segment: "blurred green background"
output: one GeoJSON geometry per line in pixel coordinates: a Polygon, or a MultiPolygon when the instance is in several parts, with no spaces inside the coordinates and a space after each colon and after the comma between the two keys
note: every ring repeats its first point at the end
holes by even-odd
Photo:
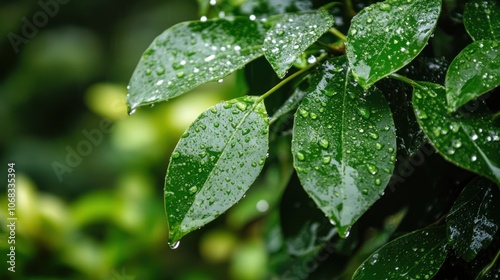
{"type": "MultiPolygon", "coordinates": [[[[167,243],[167,229],[163,206],[163,182],[170,154],[181,134],[199,113],[221,100],[244,94],[245,88],[237,74],[226,78],[222,84],[210,83],[172,101],[149,108],[142,108],[132,116],[127,116],[125,101],[127,83],[142,53],[156,36],[177,22],[199,19],[197,1],[174,0],[154,1],[93,1],[41,0],[52,5],[48,13],[37,1],[1,1],[0,8],[0,54],[2,66],[0,72],[0,138],[1,178],[7,178],[7,163],[15,162],[17,186],[16,273],[7,272],[7,197],[6,184],[1,184],[0,201],[1,279],[260,279],[265,271],[266,253],[257,224],[249,225],[238,219],[223,217],[184,238],[177,250],[171,250],[167,243]],[[112,123],[109,129],[102,129],[106,122],[112,123]]],[[[249,215],[259,210],[254,207],[249,207],[249,215]]]]}

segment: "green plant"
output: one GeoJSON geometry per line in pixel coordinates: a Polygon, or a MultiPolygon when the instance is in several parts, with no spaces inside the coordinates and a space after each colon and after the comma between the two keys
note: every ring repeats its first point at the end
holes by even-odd
{"type": "MultiPolygon", "coordinates": [[[[275,166],[282,167],[275,176],[289,184],[283,195],[285,183],[273,188],[267,196],[275,210],[282,194],[281,213],[286,209],[286,194],[298,180],[307,194],[327,219],[317,215],[317,208],[307,208],[296,221],[305,223],[286,238],[286,228],[281,229],[282,248],[269,253],[274,256],[271,272],[295,279],[304,278],[317,268],[292,272],[293,263],[321,262],[318,256],[326,247],[329,258],[349,254],[349,261],[329,275],[359,279],[427,279],[436,275],[446,261],[476,261],[470,275],[492,275],[498,253],[477,259],[477,254],[498,250],[498,240],[492,246],[500,221],[499,211],[500,155],[498,115],[489,110],[499,110],[491,93],[500,83],[500,8],[495,1],[455,1],[425,0],[349,1],[324,3],[318,8],[310,1],[285,1],[278,4],[272,1],[250,0],[215,3],[200,1],[202,14],[218,16],[175,25],[156,38],[143,55],[130,81],[128,101],[131,114],[137,107],[169,100],[203,83],[219,80],[247,65],[261,71],[258,75],[242,71],[251,92],[269,79],[270,71],[258,64],[263,55],[281,80],[260,96],[245,96],[222,102],[202,113],[183,135],[172,154],[165,181],[165,204],[169,227],[169,241],[174,249],[182,237],[210,222],[241,200],[262,171],[266,178],[275,166]],[[400,192],[409,187],[412,193],[425,183],[445,194],[422,191],[428,197],[415,200],[432,208],[423,211],[409,200],[375,215],[378,224],[361,220],[386,191],[385,203],[398,204],[400,192]],[[291,149],[296,177],[291,174],[291,160],[285,151],[291,149]],[[330,221],[341,238],[332,236],[332,228],[325,220],[330,221]],[[388,242],[393,238],[408,231],[415,231],[388,242]],[[462,175],[441,174],[460,171],[462,175]],[[427,171],[427,179],[417,178],[427,171]],[[438,154],[434,155],[429,142],[438,154]]],[[[276,222],[287,218],[271,215],[270,220],[276,222]]]]}

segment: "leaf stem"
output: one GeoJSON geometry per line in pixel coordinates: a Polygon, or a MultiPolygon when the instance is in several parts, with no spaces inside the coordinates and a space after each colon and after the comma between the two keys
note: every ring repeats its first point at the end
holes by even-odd
{"type": "Polygon", "coordinates": [[[328,56],[325,52],[324,54],[323,54],[317,58],[316,62],[312,63],[296,72],[291,75],[276,85],[268,91],[259,97],[259,99],[254,103],[256,104],[260,103],[263,100],[269,96],[280,88],[284,85],[303,73],[309,70],[317,65],[321,62],[328,56]]]}
{"type": "Polygon", "coordinates": [[[500,111],[495,113],[494,113],[492,117],[492,118],[494,121],[499,118],[500,118],[500,111]]]}
{"type": "Polygon", "coordinates": [[[390,75],[390,77],[395,79],[406,83],[412,86],[416,86],[418,84],[413,80],[411,79],[406,77],[399,74],[394,73],[390,75]]]}
{"type": "Polygon", "coordinates": [[[483,278],[493,267],[499,258],[500,256],[500,250],[499,250],[493,260],[481,270],[481,272],[477,275],[476,280],[478,280],[483,279],[483,278]]]}
{"type": "Polygon", "coordinates": [[[334,27],[333,27],[329,29],[329,32],[336,36],[343,41],[346,41],[347,39],[347,37],[337,29],[334,27]]]}

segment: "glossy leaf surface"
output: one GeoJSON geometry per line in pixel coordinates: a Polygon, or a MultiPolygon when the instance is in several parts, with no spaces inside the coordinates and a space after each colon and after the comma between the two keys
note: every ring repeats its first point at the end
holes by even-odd
{"type": "Polygon", "coordinates": [[[494,0],[473,0],[466,2],[463,17],[465,27],[470,36],[475,40],[493,40],[500,41],[500,4],[494,0]]]}
{"type": "Polygon", "coordinates": [[[259,174],[265,161],[268,148],[268,130],[269,126],[266,112],[263,101],[253,107],[257,97],[243,97],[220,103],[201,114],[185,133],[172,154],[171,161],[167,171],[165,186],[165,204],[170,231],[169,242],[173,244],[186,234],[208,223],[239,201],[259,174]]]}
{"type": "Polygon", "coordinates": [[[391,176],[394,166],[396,140],[394,125],[389,107],[381,92],[374,88],[366,92],[354,81],[348,67],[345,56],[325,62],[312,77],[307,96],[303,99],[296,113],[294,125],[292,149],[294,158],[294,164],[303,187],[323,212],[336,226],[341,236],[346,236],[349,228],[381,195],[391,176]]]}
{"type": "Polygon", "coordinates": [[[374,253],[358,268],[353,277],[355,280],[368,279],[430,279],[437,273],[444,261],[447,255],[446,244],[446,232],[444,228],[436,228],[434,229],[420,230],[407,234],[388,243],[374,253]]]}
{"type": "Polygon", "coordinates": [[[265,33],[259,22],[253,21],[246,17],[238,17],[231,19],[219,19],[202,22],[186,22],[178,24],[168,29],[154,40],[144,53],[135,70],[130,81],[128,99],[129,108],[133,111],[137,107],[171,99],[201,84],[223,78],[232,72],[243,67],[248,62],[262,55],[262,46],[265,33]]]}
{"type": "Polygon", "coordinates": [[[499,42],[487,41],[477,41],[464,48],[460,53],[451,63],[446,76],[446,87],[448,111],[453,112],[463,105],[500,85],[500,46],[499,42]]]}
{"type": "Polygon", "coordinates": [[[264,53],[266,57],[279,77],[283,78],[296,59],[312,44],[332,26],[334,22],[333,18],[326,10],[318,10],[313,12],[306,12],[291,14],[286,14],[281,17],[267,33],[264,42],[264,53]]]}
{"type": "Polygon", "coordinates": [[[441,10],[441,0],[420,1],[414,0],[389,0],[387,1],[373,4],[359,12],[353,19],[348,35],[346,52],[349,62],[357,81],[366,89],[376,82],[405,66],[422,51],[433,31],[441,10]]]}
{"type": "Polygon", "coordinates": [[[428,138],[435,148],[444,158],[461,167],[472,171],[489,178],[495,182],[500,183],[500,151],[499,147],[500,141],[499,137],[500,129],[493,124],[491,115],[484,105],[478,101],[478,109],[472,112],[464,110],[459,111],[452,115],[447,114],[445,102],[446,95],[444,87],[436,84],[422,82],[418,82],[414,87],[413,104],[416,116],[419,123],[428,138]]]}
{"type": "Polygon", "coordinates": [[[498,230],[500,223],[500,213],[499,208],[500,200],[498,192],[498,187],[489,180],[478,177],[471,182],[462,192],[454,204],[446,219],[447,224],[448,242],[461,257],[468,261],[473,260],[481,250],[489,246],[498,230]]]}

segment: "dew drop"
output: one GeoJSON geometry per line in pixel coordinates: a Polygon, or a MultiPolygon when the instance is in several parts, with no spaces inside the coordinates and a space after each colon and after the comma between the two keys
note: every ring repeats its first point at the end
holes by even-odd
{"type": "Polygon", "coordinates": [[[245,103],[239,102],[237,103],[236,104],[237,108],[242,111],[245,111],[247,107],[247,105],[245,103]]]}
{"type": "Polygon", "coordinates": [[[366,195],[368,194],[368,189],[367,188],[363,188],[362,191],[363,194],[366,195]]]}
{"type": "Polygon", "coordinates": [[[323,156],[322,163],[325,164],[329,164],[331,160],[331,157],[329,156],[325,156],[324,158],[323,156]]]}
{"type": "Polygon", "coordinates": [[[379,135],[378,134],[374,132],[370,132],[369,134],[371,138],[375,140],[379,138],[379,135]]]}
{"type": "Polygon", "coordinates": [[[473,155],[471,158],[471,161],[474,162],[477,160],[477,156],[473,155]]]}
{"type": "Polygon", "coordinates": [[[165,69],[161,67],[159,67],[156,69],[156,73],[159,75],[161,75],[165,73],[165,69]]]}
{"type": "Polygon", "coordinates": [[[380,6],[380,10],[385,11],[390,11],[391,9],[391,8],[390,4],[382,3],[380,6]]]}
{"type": "Polygon", "coordinates": [[[174,159],[176,159],[180,157],[180,153],[178,152],[173,152],[171,157],[174,159]]]}
{"type": "Polygon", "coordinates": [[[185,73],[181,71],[182,72],[179,72],[176,74],[177,78],[183,78],[185,75],[185,73]]]}
{"type": "Polygon", "coordinates": [[[312,119],[314,120],[317,119],[317,115],[314,113],[310,113],[311,120],[312,119]]]}

